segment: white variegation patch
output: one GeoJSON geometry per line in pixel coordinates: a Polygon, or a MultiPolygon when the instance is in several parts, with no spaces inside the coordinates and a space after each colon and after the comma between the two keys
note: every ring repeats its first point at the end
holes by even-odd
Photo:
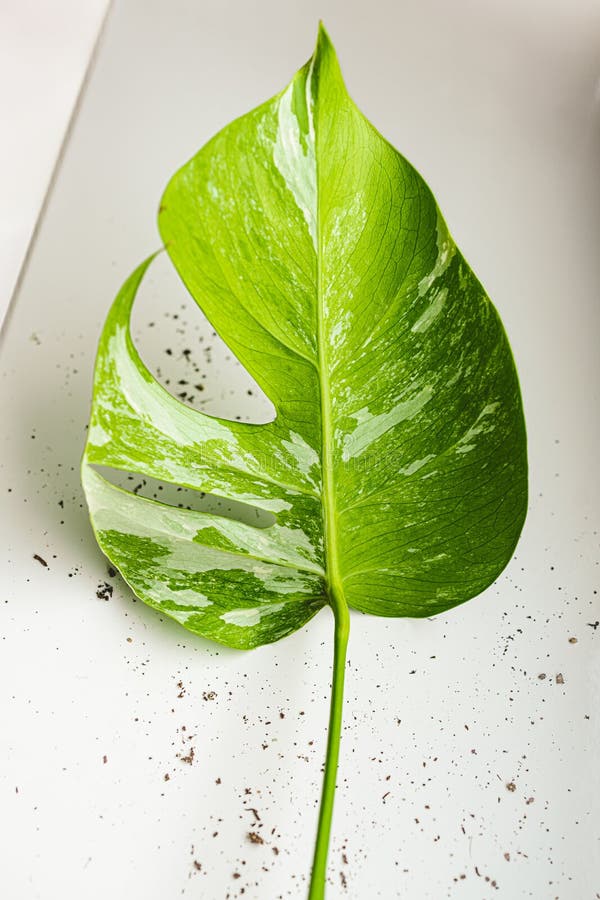
{"type": "Polygon", "coordinates": [[[213,602],[205,595],[200,592],[190,589],[173,590],[160,579],[154,579],[146,583],[146,588],[152,592],[159,602],[173,602],[179,605],[202,608],[212,606],[213,602]]]}
{"type": "Polygon", "coordinates": [[[457,443],[455,453],[464,454],[472,451],[476,446],[474,440],[479,434],[488,433],[494,430],[496,426],[494,422],[489,419],[493,417],[500,404],[499,402],[494,402],[484,406],[474,424],[465,432],[457,443]]]}
{"type": "Polygon", "coordinates": [[[320,485],[311,478],[311,473],[315,468],[318,472],[321,466],[321,462],[318,454],[300,435],[295,432],[290,432],[290,440],[282,440],[282,444],[295,459],[297,468],[303,475],[307,476],[315,488],[318,489],[320,485]]]}
{"type": "MultiPolygon", "coordinates": [[[[258,507],[271,513],[275,514],[291,510],[294,507],[292,503],[282,498],[265,498],[259,494],[250,494],[246,492],[238,491],[231,487],[231,478],[229,482],[223,479],[221,492],[223,497],[258,507]]],[[[292,494],[291,491],[285,493],[292,494]]]]}
{"type": "Polygon", "coordinates": [[[424,466],[432,459],[436,457],[434,454],[429,454],[422,458],[415,460],[407,466],[399,469],[398,472],[404,475],[409,476],[420,470],[424,466]]]}
{"type": "MultiPolygon", "coordinates": [[[[349,311],[338,315],[335,321],[331,326],[329,330],[329,339],[331,347],[334,351],[339,349],[344,346],[347,334],[350,332],[352,324],[352,313],[349,311]]],[[[347,298],[349,302],[353,299],[353,292],[349,290],[347,293],[347,298]]]]}
{"type": "MultiPolygon", "coordinates": [[[[301,136],[300,124],[292,108],[294,85],[293,81],[280,97],[278,107],[278,125],[273,154],[273,161],[284,180],[304,218],[315,249],[317,248],[317,200],[316,167],[314,141],[314,134],[301,136]]],[[[309,108],[309,122],[312,115],[309,108]]]]}
{"type": "Polygon", "coordinates": [[[440,314],[445,304],[448,294],[447,288],[441,288],[433,294],[432,300],[424,312],[414,324],[410,330],[414,333],[422,333],[426,331],[440,314]]]}
{"type": "Polygon", "coordinates": [[[352,415],[357,424],[353,431],[342,435],[342,459],[346,461],[360,455],[380,437],[402,421],[411,419],[418,414],[434,395],[431,386],[426,386],[408,400],[399,402],[388,412],[375,415],[371,414],[366,406],[352,415]]]}
{"type": "Polygon", "coordinates": [[[285,603],[279,603],[243,609],[236,609],[228,611],[221,615],[220,619],[227,624],[242,627],[248,627],[258,625],[264,617],[270,616],[284,608],[285,603]]]}
{"type": "Polygon", "coordinates": [[[418,296],[422,298],[433,285],[445,272],[448,268],[457,250],[456,246],[449,233],[446,225],[438,209],[437,214],[437,227],[436,231],[437,251],[438,249],[436,260],[433,267],[430,272],[419,281],[418,288],[418,296]]]}
{"type": "Polygon", "coordinates": [[[301,572],[296,571],[290,568],[284,568],[275,566],[255,564],[251,570],[252,574],[259,580],[260,580],[267,591],[280,594],[299,594],[306,593],[310,583],[314,577],[301,572]]]}
{"type": "Polygon", "coordinates": [[[92,422],[89,427],[88,438],[89,444],[97,447],[101,447],[107,444],[111,441],[111,435],[107,432],[104,429],[98,422],[92,422]]]}

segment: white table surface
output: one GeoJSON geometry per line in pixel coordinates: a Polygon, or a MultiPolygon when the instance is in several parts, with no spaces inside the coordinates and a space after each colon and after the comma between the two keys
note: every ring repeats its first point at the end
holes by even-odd
{"type": "MultiPolygon", "coordinates": [[[[127,900],[303,898],[309,869],[325,740],[333,622],[326,609],[299,633],[277,644],[241,655],[197,639],[133,600],[120,578],[109,576],[88,524],[78,473],[88,414],[95,345],[108,305],[123,279],[159,242],[154,219],[161,192],[171,172],[220,127],[277,91],[311,52],[318,18],[322,15],[337,46],[350,91],[370,119],[424,173],[465,256],[492,295],[510,335],[521,378],[528,422],[531,471],[531,509],[515,558],[495,585],[476,600],[427,622],[352,616],[346,705],[328,900],[377,898],[591,900],[600,896],[599,709],[598,444],[599,204],[598,5],[593,2],[385,0],[306,0],[302,3],[124,0],[115,4],[1,344],[2,532],[0,675],[4,698],[0,738],[1,896],[17,900],[127,900]],[[106,581],[115,589],[108,601],[96,596],[106,581]],[[248,831],[260,829],[264,845],[249,843],[248,831]],[[194,748],[193,766],[181,760],[194,748]]],[[[210,362],[198,341],[211,333],[188,304],[164,258],[140,299],[134,334],[151,365],[173,373],[186,363],[180,351],[190,341],[206,379],[206,411],[252,415],[240,369],[232,370],[217,342],[210,362]]]]}
{"type": "Polygon", "coordinates": [[[2,137],[0,144],[0,324],[10,299],[43,203],[60,149],[108,4],[107,0],[3,0],[0,4],[0,118],[2,137]]]}

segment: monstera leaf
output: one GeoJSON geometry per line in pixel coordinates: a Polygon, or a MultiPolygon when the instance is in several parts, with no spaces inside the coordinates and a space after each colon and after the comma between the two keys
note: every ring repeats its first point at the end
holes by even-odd
{"type": "Polygon", "coordinates": [[[225,128],[173,177],[164,194],[159,215],[160,232],[170,258],[203,312],[275,406],[275,417],[269,424],[247,424],[204,415],[176,400],[156,381],[139,356],[130,336],[130,312],[151,257],[134,272],[117,296],[102,334],[96,367],[92,416],[83,465],[83,482],[98,543],[141,599],[199,635],[242,649],[278,640],[304,625],[322,606],[331,606],[335,619],[335,650],[329,742],[310,898],[323,897],[341,718],[344,661],[351,608],[382,616],[430,616],[467,600],[488,586],[510,560],[526,510],[526,441],[518,382],[508,342],[497,313],[453,242],[428,187],[409,163],[382,138],[348,97],[331,43],[321,28],[315,53],[282,93],[225,128]],[[167,505],[121,490],[99,472],[97,466],[140,474],[237,502],[237,518],[167,505]],[[272,525],[258,528],[251,513],[259,510],[272,514],[272,525]]]}

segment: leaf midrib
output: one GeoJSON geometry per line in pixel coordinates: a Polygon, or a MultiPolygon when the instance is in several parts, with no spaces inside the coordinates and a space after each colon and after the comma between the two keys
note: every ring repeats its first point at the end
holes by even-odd
{"type": "MultiPolygon", "coordinates": [[[[316,191],[316,256],[317,276],[316,280],[317,348],[317,366],[319,374],[321,425],[321,445],[322,483],[321,500],[324,529],[324,567],[328,601],[336,614],[341,607],[347,609],[339,569],[339,561],[337,539],[337,517],[335,497],[335,481],[333,463],[334,456],[329,368],[327,335],[325,330],[322,254],[321,213],[319,171],[319,155],[317,145],[317,130],[313,119],[315,149],[316,191]]],[[[314,61],[307,82],[307,93],[311,91],[314,61]]]]}

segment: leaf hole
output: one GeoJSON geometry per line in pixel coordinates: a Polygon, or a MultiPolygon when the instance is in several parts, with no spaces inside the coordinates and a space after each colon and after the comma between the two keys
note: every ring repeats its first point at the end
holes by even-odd
{"type": "Polygon", "coordinates": [[[200,411],[229,420],[260,424],[272,422],[276,416],[275,407],[260,387],[213,328],[180,279],[167,254],[162,252],[153,262],[141,283],[132,313],[131,328],[132,339],[143,361],[158,382],[177,400],[200,411]]]}
{"type": "Polygon", "coordinates": [[[276,516],[271,512],[252,505],[158,480],[146,475],[119,470],[109,467],[93,465],[94,469],[111,484],[139,497],[159,502],[170,507],[215,515],[235,520],[260,529],[268,528],[276,523],[276,516]]]}

